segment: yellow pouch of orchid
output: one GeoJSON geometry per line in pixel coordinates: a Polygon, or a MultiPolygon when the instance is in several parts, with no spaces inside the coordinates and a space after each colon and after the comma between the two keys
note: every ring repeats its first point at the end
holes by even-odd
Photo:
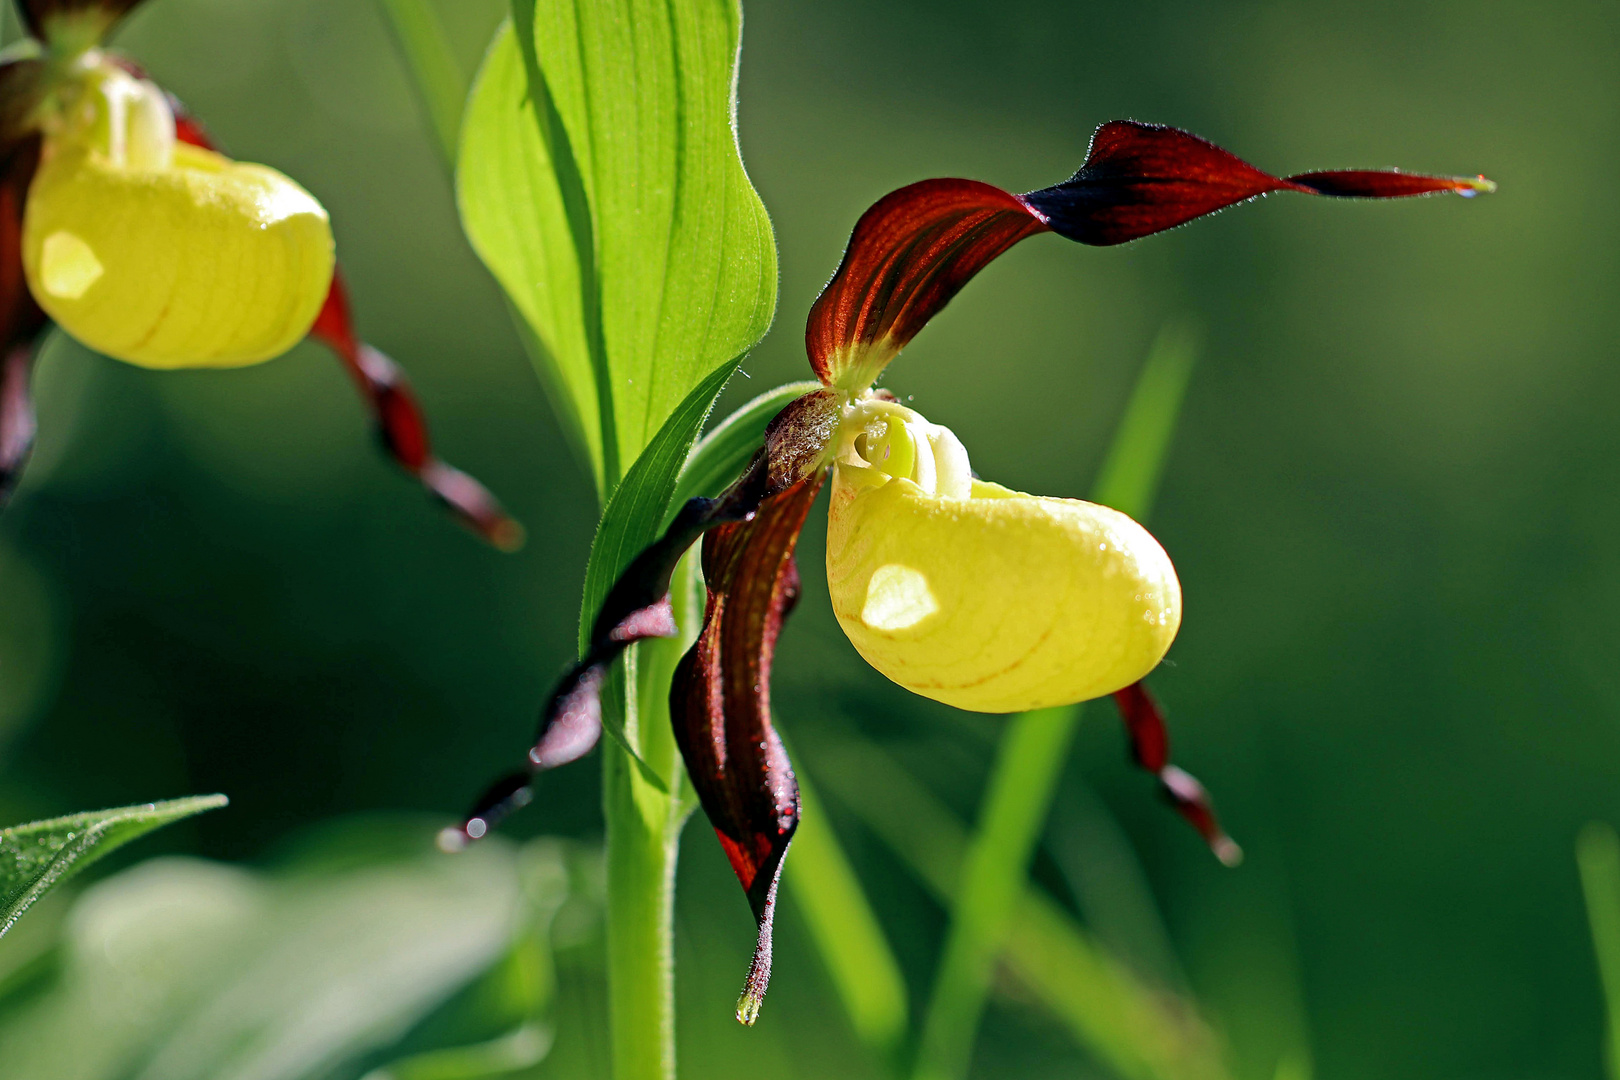
{"type": "Polygon", "coordinates": [[[91,96],[101,117],[84,135],[47,138],[41,166],[30,189],[23,227],[23,260],[31,291],[48,315],[82,343],[119,359],[151,368],[234,367],[265,361],[287,350],[307,333],[328,292],[334,265],[333,240],[326,211],[305,189],[272,168],[242,163],[173,140],[173,117],[137,81],[113,74],[91,96]]]}
{"type": "Polygon", "coordinates": [[[907,411],[913,438],[887,439],[881,460],[868,467],[846,451],[833,469],[826,566],[835,616],[862,657],[893,681],[921,695],[964,709],[986,712],[1013,712],[1100,697],[1139,680],[1159,663],[1176,635],[1181,619],[1181,589],[1169,557],[1147,530],[1117,510],[1077,500],[1032,496],[966,477],[966,455],[949,432],[907,411]],[[952,467],[940,467],[942,447],[961,460],[952,467]],[[890,476],[885,465],[908,475],[890,476]]]}

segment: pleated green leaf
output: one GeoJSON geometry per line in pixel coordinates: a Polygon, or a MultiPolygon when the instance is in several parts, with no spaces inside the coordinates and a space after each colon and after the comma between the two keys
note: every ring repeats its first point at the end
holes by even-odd
{"type": "Polygon", "coordinates": [[[463,224],[472,243],[537,339],[540,373],[590,461],[604,499],[681,402],[706,376],[740,358],[767,329],[776,303],[776,254],[769,219],[743,168],[734,129],[734,83],[741,19],[736,0],[514,0],[512,23],[498,35],[472,93],[463,126],[458,182],[463,224]]]}

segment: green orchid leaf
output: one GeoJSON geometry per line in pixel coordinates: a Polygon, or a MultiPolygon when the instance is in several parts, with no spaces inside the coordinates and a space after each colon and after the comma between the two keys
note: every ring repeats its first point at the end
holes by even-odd
{"type": "Polygon", "coordinates": [[[500,32],[478,77],[463,122],[457,189],[466,233],[540,344],[538,365],[547,388],[564,405],[605,497],[692,390],[720,368],[730,368],[765,333],[776,305],[776,253],[769,219],[742,166],[732,121],[741,14],[736,0],[514,0],[512,22],[500,32]]]}
{"type": "Polygon", "coordinates": [[[172,822],[227,805],[228,799],[222,795],[207,795],[84,813],[0,829],[0,937],[10,930],[23,913],[46,893],[98,859],[145,834],[172,822]]]}

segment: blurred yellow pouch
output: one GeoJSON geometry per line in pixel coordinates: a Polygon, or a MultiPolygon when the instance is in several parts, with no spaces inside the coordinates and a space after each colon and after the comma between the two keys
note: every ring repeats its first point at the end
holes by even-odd
{"type": "Polygon", "coordinates": [[[23,259],[31,290],[46,313],[81,342],[118,359],[153,368],[234,367],[265,361],[287,350],[307,333],[328,292],[334,264],[333,241],[326,211],[305,189],[272,168],[237,162],[185,144],[174,144],[171,162],[163,167],[120,166],[86,144],[51,145],[29,192],[23,231],[23,259]]]}
{"type": "Polygon", "coordinates": [[[852,464],[846,458],[834,466],[827,549],[827,571],[835,616],[860,654],[888,678],[923,696],[972,711],[1011,712],[1084,700],[1113,692],[1144,677],[1162,659],[1180,626],[1181,594],[1174,568],[1164,550],[1144,528],[1117,510],[1077,500],[1037,497],[973,479],[969,498],[932,494],[916,482],[852,464]]]}

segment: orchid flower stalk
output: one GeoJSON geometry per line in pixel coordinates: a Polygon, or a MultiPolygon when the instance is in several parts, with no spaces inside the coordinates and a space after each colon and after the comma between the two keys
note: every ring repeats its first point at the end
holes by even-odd
{"type": "Polygon", "coordinates": [[[793,552],[812,503],[831,478],[826,569],[834,614],[859,653],[885,676],[916,693],[960,708],[1002,714],[1114,695],[1137,761],[1225,863],[1241,854],[1218,823],[1201,784],[1171,763],[1163,716],[1142,681],[1161,662],[1181,623],[1181,589],[1168,554],[1142,526],[1116,510],[1083,501],[1025,494],[976,477],[960,439],[874,385],[892,360],[979,271],[1020,241],[1047,232],[1091,246],[1121,245],[1271,192],[1385,199],[1453,192],[1467,198],[1495,187],[1482,177],[1431,176],[1388,170],[1344,170],[1271,176],[1195,135],[1160,125],[1115,120],[1097,129],[1082,168],[1061,184],[1020,195],[974,180],[940,179],[911,184],[880,199],[857,221],[841,263],[809,313],[805,345],[818,388],[792,401],[774,418],[747,470],[719,496],[687,501],[662,538],[631,561],[596,615],[585,651],[546,704],[525,768],[497,782],[440,844],[453,850],[480,836],[529,799],[534,775],[583,756],[596,744],[602,725],[601,691],[613,662],[635,641],[677,635],[669,588],[678,560],[701,537],[707,600],[701,631],[674,673],[668,696],[675,737],[699,800],[749,900],[757,925],[757,947],[736,1012],[741,1023],[755,1022],[769,981],[775,891],[801,809],[793,770],[771,715],[770,672],[776,639],[801,590],[793,552]]]}
{"type": "Polygon", "coordinates": [[[396,462],[470,529],[503,550],[521,545],[523,532],[480,483],[435,456],[420,407],[398,365],[357,338],[326,212],[317,199],[288,176],[266,166],[237,162],[220,153],[202,125],[131,60],[103,48],[104,38],[140,0],[25,0],[19,5],[28,36],[0,58],[0,358],[0,503],[11,492],[26,465],[36,426],[28,388],[32,360],[52,323],[93,350],[149,369],[234,368],[272,360],[308,336],[326,343],[343,361],[371,410],[381,444],[396,462]]]}

